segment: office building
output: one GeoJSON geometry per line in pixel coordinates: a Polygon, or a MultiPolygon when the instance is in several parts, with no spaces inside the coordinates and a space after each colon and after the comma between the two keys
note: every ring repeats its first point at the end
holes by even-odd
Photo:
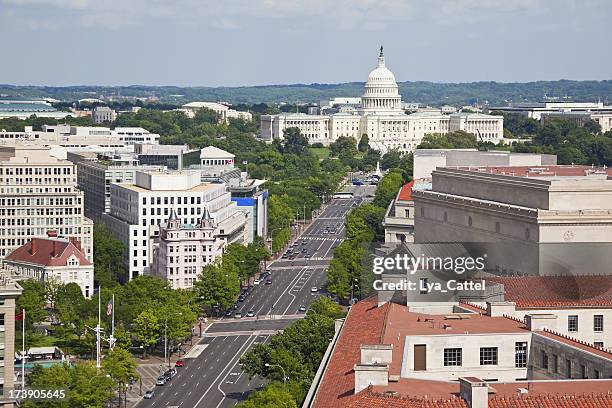
{"type": "Polygon", "coordinates": [[[183,167],[183,156],[188,153],[192,152],[187,145],[172,145],[150,144],[145,144],[139,143],[134,146],[134,151],[141,165],[149,165],[164,166],[171,170],[181,170],[183,167]]]}
{"type": "Polygon", "coordinates": [[[79,189],[84,192],[84,201],[85,215],[96,222],[101,220],[102,214],[110,212],[111,192],[111,183],[134,183],[136,171],[163,171],[167,167],[155,165],[143,165],[131,154],[117,154],[107,155],[91,153],[68,153],[68,159],[77,165],[77,177],[79,189]]]}
{"type": "Polygon", "coordinates": [[[249,232],[248,243],[253,242],[254,236],[267,237],[267,215],[268,192],[264,187],[266,181],[258,179],[249,179],[247,172],[241,172],[239,168],[235,167],[235,155],[213,146],[209,146],[201,149],[199,166],[190,166],[189,169],[201,171],[201,181],[212,182],[224,182],[231,195],[232,201],[236,203],[240,209],[245,210],[248,216],[249,232]]]}
{"type": "MultiPolygon", "coordinates": [[[[21,294],[23,290],[16,282],[9,277],[9,272],[0,266],[0,355],[3,357],[0,365],[0,407],[5,408],[14,408],[16,401],[11,396],[9,392],[15,388],[15,375],[14,358],[16,349],[15,342],[15,337],[16,325],[22,322],[16,322],[15,314],[16,306],[16,300],[21,294]]],[[[21,326],[17,329],[21,330],[21,326]]],[[[21,348],[20,344],[17,348],[21,348]]]]}
{"type": "Polygon", "coordinates": [[[69,125],[43,125],[41,131],[34,131],[32,126],[26,126],[24,131],[8,132],[0,129],[0,144],[24,144],[50,147],[50,154],[59,159],[66,159],[69,152],[120,153],[133,152],[133,146],[128,145],[118,137],[112,135],[110,129],[106,128],[80,127],[76,128],[69,125]]]}
{"type": "Polygon", "coordinates": [[[10,251],[23,245],[33,238],[45,238],[49,231],[54,231],[60,237],[74,237],[79,241],[87,260],[93,261],[92,221],[84,216],[84,194],[77,187],[77,168],[73,163],[53,157],[49,154],[49,148],[28,145],[14,146],[0,146],[0,258],[4,258],[10,251]]]}
{"type": "Polygon", "coordinates": [[[168,222],[173,209],[183,224],[196,225],[207,210],[217,226],[217,235],[228,243],[237,243],[246,244],[249,233],[246,213],[238,208],[223,183],[202,183],[200,173],[196,171],[158,172],[145,172],[137,171],[134,182],[111,184],[111,198],[110,213],[102,215],[102,220],[128,249],[126,260],[130,279],[143,274],[152,275],[153,254],[159,242],[159,226],[168,222]]]}
{"type": "Polygon", "coordinates": [[[9,253],[5,258],[4,262],[8,269],[12,270],[11,276],[16,279],[34,279],[41,282],[50,281],[55,281],[63,284],[76,283],[80,288],[84,297],[88,298],[92,296],[94,288],[94,265],[86,257],[81,249],[80,242],[74,238],[64,239],[55,237],[51,231],[48,238],[33,238],[25,244],[9,253]]]}
{"type": "Polygon", "coordinates": [[[456,131],[463,131],[474,134],[481,140],[497,144],[503,140],[503,117],[476,113],[457,113],[446,115],[440,111],[406,114],[403,108],[394,74],[386,67],[384,54],[381,48],[377,67],[369,74],[359,106],[355,106],[356,99],[339,100],[337,113],[326,115],[310,115],[295,113],[261,116],[261,138],[269,142],[277,138],[282,139],[286,128],[296,127],[308,138],[310,143],[332,144],[339,136],[351,137],[359,141],[364,133],[369,137],[370,146],[383,152],[394,149],[404,153],[414,151],[426,134],[436,133],[445,134],[456,131]]]}

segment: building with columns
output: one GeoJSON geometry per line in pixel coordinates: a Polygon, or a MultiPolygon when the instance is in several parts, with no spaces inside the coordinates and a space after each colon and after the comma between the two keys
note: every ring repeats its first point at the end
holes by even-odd
{"type": "Polygon", "coordinates": [[[355,138],[358,142],[364,133],[369,136],[370,146],[384,152],[395,149],[405,153],[414,151],[426,134],[435,133],[444,134],[460,130],[477,135],[479,139],[497,144],[503,139],[503,117],[471,113],[455,113],[448,115],[441,112],[426,112],[407,114],[402,107],[402,101],[394,75],[386,66],[384,53],[381,47],[376,68],[369,74],[360,103],[357,108],[328,115],[310,115],[298,113],[289,113],[261,116],[261,140],[270,141],[276,138],[282,139],[286,128],[296,127],[313,143],[320,143],[327,146],[342,136],[355,138]]]}

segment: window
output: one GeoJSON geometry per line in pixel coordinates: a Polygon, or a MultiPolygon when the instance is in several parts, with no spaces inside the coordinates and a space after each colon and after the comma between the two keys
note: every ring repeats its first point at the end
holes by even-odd
{"type": "Polygon", "coordinates": [[[578,330],[578,316],[576,315],[569,315],[568,318],[568,331],[571,332],[577,332],[578,330]]]}
{"type": "Polygon", "coordinates": [[[594,342],[594,346],[600,348],[604,348],[604,342],[594,342]]]}
{"type": "Polygon", "coordinates": [[[498,365],[498,347],[481,347],[480,350],[480,365],[498,365]]]}
{"type": "Polygon", "coordinates": [[[595,379],[599,379],[601,378],[599,370],[596,370],[596,369],[592,372],[594,373],[594,377],[595,379]]]}
{"type": "Polygon", "coordinates": [[[515,367],[518,368],[523,368],[527,367],[527,342],[516,342],[515,345],[515,367]]]}
{"type": "Polygon", "coordinates": [[[444,366],[462,366],[462,348],[444,348],[444,366]]]}
{"type": "Polygon", "coordinates": [[[603,320],[603,315],[594,315],[593,326],[593,330],[596,332],[603,332],[603,325],[604,327],[603,320]]]}
{"type": "Polygon", "coordinates": [[[5,314],[3,313],[1,314],[0,315],[0,326],[4,326],[5,324],[5,314]]]}
{"type": "Polygon", "coordinates": [[[548,370],[548,365],[549,367],[548,360],[548,354],[545,352],[547,351],[542,350],[541,353],[541,367],[546,370],[548,370]]]}
{"type": "Polygon", "coordinates": [[[552,369],[554,373],[558,373],[559,357],[558,355],[553,354],[552,362],[553,366],[552,369]]]}
{"type": "Polygon", "coordinates": [[[580,367],[581,378],[583,379],[587,379],[588,377],[587,372],[587,368],[586,366],[581,364],[580,367]]]}
{"type": "Polygon", "coordinates": [[[571,379],[572,377],[572,364],[571,360],[567,359],[566,362],[566,375],[568,379],[571,379]]]}

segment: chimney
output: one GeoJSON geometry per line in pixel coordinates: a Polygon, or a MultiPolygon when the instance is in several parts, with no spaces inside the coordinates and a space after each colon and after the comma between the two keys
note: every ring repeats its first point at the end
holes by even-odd
{"type": "Polygon", "coordinates": [[[32,238],[30,242],[31,244],[31,251],[30,251],[33,256],[36,252],[38,248],[37,238],[32,238]]]}
{"type": "Polygon", "coordinates": [[[531,331],[544,330],[542,329],[557,330],[557,315],[553,314],[529,314],[525,316],[525,321],[527,328],[531,331]]]}
{"type": "Polygon", "coordinates": [[[492,302],[486,302],[487,308],[487,315],[493,317],[501,317],[505,315],[513,316],[516,309],[516,303],[508,301],[496,301],[492,302]]]}
{"type": "Polygon", "coordinates": [[[466,402],[470,408],[488,408],[488,384],[480,379],[475,377],[459,377],[460,387],[460,395],[466,402]]]}
{"type": "Polygon", "coordinates": [[[355,380],[355,386],[354,390],[355,394],[361,391],[371,385],[377,386],[379,385],[384,386],[388,386],[389,369],[389,365],[385,364],[357,364],[354,366],[355,380]]]}
{"type": "Polygon", "coordinates": [[[53,247],[52,256],[55,257],[59,255],[59,244],[58,240],[54,239],[53,241],[52,239],[53,245],[53,247]]]}
{"type": "Polygon", "coordinates": [[[360,345],[361,357],[361,364],[391,364],[392,360],[393,344],[373,344],[371,345],[360,345]]]}
{"type": "Polygon", "coordinates": [[[73,237],[69,237],[69,241],[80,251],[82,251],[80,242],[77,237],[75,237],[71,236],[73,237]]]}

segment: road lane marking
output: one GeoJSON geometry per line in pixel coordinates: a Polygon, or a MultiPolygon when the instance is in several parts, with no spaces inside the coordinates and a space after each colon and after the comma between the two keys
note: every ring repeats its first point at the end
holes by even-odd
{"type": "MultiPolygon", "coordinates": [[[[224,373],[228,367],[235,365],[235,360],[239,361],[240,357],[248,350],[252,342],[249,337],[245,343],[241,346],[236,354],[221,371],[219,375],[215,379],[202,395],[196,403],[193,408],[197,408],[209,391],[210,391],[214,384],[216,384],[219,379],[224,373]],[[244,350],[242,354],[239,353],[244,350]]],[[[254,335],[253,341],[258,336],[254,335]]],[[[224,396],[225,398],[225,393],[224,396]]]]}

